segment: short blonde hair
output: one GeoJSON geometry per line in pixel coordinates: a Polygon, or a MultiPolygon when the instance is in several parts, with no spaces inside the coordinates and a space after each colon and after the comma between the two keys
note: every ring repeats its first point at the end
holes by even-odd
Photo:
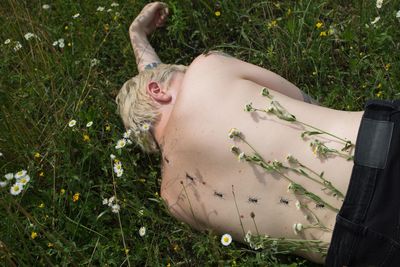
{"type": "Polygon", "coordinates": [[[156,68],[144,70],[134,77],[125,82],[118,94],[116,98],[116,102],[118,106],[117,110],[123,121],[125,128],[131,131],[131,139],[141,146],[142,149],[146,152],[158,152],[158,147],[149,129],[157,120],[159,116],[159,104],[154,101],[147,93],[147,85],[149,81],[155,81],[161,83],[166,83],[167,88],[168,88],[172,75],[176,72],[185,72],[188,67],[181,65],[159,64],[156,68]]]}

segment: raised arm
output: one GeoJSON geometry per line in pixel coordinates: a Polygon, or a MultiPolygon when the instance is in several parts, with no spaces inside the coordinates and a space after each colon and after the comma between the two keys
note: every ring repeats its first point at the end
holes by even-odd
{"type": "Polygon", "coordinates": [[[155,67],[157,64],[161,63],[161,61],[154,49],[151,45],[148,40],[148,36],[154,32],[156,28],[163,26],[167,18],[168,14],[168,8],[166,4],[161,2],[154,2],[146,5],[132,23],[129,28],[129,32],[131,44],[133,49],[136,60],[137,67],[140,72],[147,68],[155,67]]]}

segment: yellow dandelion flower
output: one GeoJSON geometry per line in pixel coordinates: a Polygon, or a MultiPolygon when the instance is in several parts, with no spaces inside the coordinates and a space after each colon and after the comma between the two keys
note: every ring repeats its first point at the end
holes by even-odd
{"type": "Polygon", "coordinates": [[[319,29],[322,27],[323,27],[324,24],[320,21],[318,21],[315,26],[318,30],[319,29]]]}
{"type": "Polygon", "coordinates": [[[83,134],[83,141],[87,142],[91,140],[90,139],[89,135],[85,134],[83,134]]]}
{"type": "Polygon", "coordinates": [[[215,11],[215,13],[214,13],[216,17],[217,17],[221,16],[221,12],[219,11],[215,11]]]}
{"type": "Polygon", "coordinates": [[[325,31],[321,31],[323,32],[320,32],[319,36],[322,37],[323,37],[327,36],[327,32],[325,31]]]}
{"type": "Polygon", "coordinates": [[[156,197],[160,196],[159,195],[158,192],[155,192],[154,195],[156,197]]]}
{"type": "Polygon", "coordinates": [[[55,246],[54,245],[54,244],[50,242],[46,245],[50,248],[55,246]]]}
{"type": "Polygon", "coordinates": [[[377,86],[378,90],[379,89],[383,86],[382,85],[380,82],[377,86]]]}
{"type": "Polygon", "coordinates": [[[39,205],[37,206],[40,208],[44,208],[45,206],[45,204],[43,202],[39,205]]]}
{"type": "Polygon", "coordinates": [[[39,152],[37,152],[34,154],[34,158],[39,159],[41,156],[39,152]]]}
{"type": "Polygon", "coordinates": [[[70,47],[72,46],[72,43],[70,42],[68,42],[67,46],[70,47]]]}
{"type": "Polygon", "coordinates": [[[173,251],[178,251],[179,249],[179,245],[178,244],[174,244],[173,249],[175,250],[173,251]]]}
{"type": "Polygon", "coordinates": [[[37,238],[38,235],[37,232],[33,231],[31,233],[31,238],[32,240],[36,238],[37,238]]]}
{"type": "Polygon", "coordinates": [[[269,29],[273,28],[277,26],[277,21],[275,20],[273,20],[267,24],[268,29],[269,29]]]}
{"type": "Polygon", "coordinates": [[[45,174],[42,170],[39,174],[40,177],[44,177],[45,175],[45,174]]]}
{"type": "Polygon", "coordinates": [[[385,70],[388,71],[390,69],[391,65],[390,63],[386,64],[385,65],[385,70]]]}
{"type": "Polygon", "coordinates": [[[73,202],[77,202],[78,201],[80,197],[80,193],[78,192],[74,194],[72,200],[73,198],[73,202]]]}
{"type": "Polygon", "coordinates": [[[65,193],[65,189],[61,188],[63,189],[60,189],[60,195],[64,195],[65,193]]]}
{"type": "Polygon", "coordinates": [[[166,266],[166,267],[170,267],[171,265],[169,262],[166,266]]]}
{"type": "Polygon", "coordinates": [[[384,92],[380,91],[375,95],[379,98],[381,98],[383,94],[383,93],[384,92]]]}

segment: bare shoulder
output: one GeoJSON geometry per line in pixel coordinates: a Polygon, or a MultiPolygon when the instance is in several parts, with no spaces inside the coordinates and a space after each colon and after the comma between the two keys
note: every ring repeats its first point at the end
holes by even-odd
{"type": "Polygon", "coordinates": [[[214,50],[201,54],[194,59],[190,66],[194,65],[195,66],[202,65],[204,64],[208,66],[211,64],[225,64],[229,61],[241,61],[226,53],[221,51],[214,50]]]}

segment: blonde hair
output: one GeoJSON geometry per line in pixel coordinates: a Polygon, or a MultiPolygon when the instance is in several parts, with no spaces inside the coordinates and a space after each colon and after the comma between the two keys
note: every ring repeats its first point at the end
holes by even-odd
{"type": "Polygon", "coordinates": [[[147,85],[149,81],[155,81],[161,83],[166,83],[167,89],[174,72],[185,72],[188,67],[181,65],[159,64],[156,68],[144,70],[134,77],[125,82],[118,94],[116,98],[116,102],[118,106],[117,110],[123,121],[125,128],[132,132],[131,137],[145,152],[157,152],[158,148],[157,144],[152,135],[149,128],[156,122],[159,116],[159,104],[154,101],[147,93],[147,85]]]}

